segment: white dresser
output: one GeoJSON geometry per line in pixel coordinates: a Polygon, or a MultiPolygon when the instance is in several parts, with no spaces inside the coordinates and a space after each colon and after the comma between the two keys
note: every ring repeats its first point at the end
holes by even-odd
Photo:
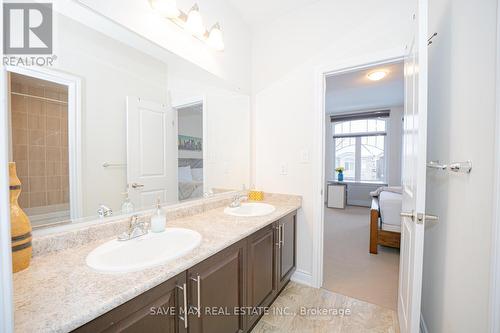
{"type": "Polygon", "coordinates": [[[338,208],[345,209],[346,205],[347,191],[347,184],[340,182],[332,182],[327,184],[327,208],[338,208]]]}

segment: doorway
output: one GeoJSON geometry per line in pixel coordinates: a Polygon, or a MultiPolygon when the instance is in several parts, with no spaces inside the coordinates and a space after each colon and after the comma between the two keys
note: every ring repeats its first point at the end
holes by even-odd
{"type": "Polygon", "coordinates": [[[203,101],[197,101],[192,103],[182,105],[176,107],[177,113],[178,139],[178,200],[182,201],[204,197],[204,151],[203,146],[204,130],[203,101]]]}

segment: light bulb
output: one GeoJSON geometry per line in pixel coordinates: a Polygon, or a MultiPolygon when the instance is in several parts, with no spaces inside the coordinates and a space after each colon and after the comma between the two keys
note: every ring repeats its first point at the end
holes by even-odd
{"type": "Polygon", "coordinates": [[[224,44],[222,32],[219,23],[216,23],[210,30],[207,42],[211,47],[218,51],[223,51],[224,49],[224,44]]]}
{"type": "Polygon", "coordinates": [[[367,75],[368,79],[372,80],[373,81],[377,81],[383,79],[387,74],[387,72],[383,71],[375,71],[373,72],[372,72],[367,75]]]}
{"type": "Polygon", "coordinates": [[[194,35],[198,37],[202,37],[205,33],[205,29],[203,25],[203,21],[197,4],[196,4],[189,10],[188,15],[186,23],[186,28],[194,35]]]}
{"type": "Polygon", "coordinates": [[[180,15],[180,11],[178,9],[176,4],[176,0],[151,0],[151,4],[153,8],[153,9],[157,10],[160,14],[161,15],[168,18],[176,18],[180,15]]]}

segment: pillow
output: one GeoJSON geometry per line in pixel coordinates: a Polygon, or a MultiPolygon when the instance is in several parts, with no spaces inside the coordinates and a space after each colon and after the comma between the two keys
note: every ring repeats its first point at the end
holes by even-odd
{"type": "Polygon", "coordinates": [[[203,181],[203,168],[193,168],[192,170],[191,168],[192,177],[194,181],[203,181]]]}
{"type": "Polygon", "coordinates": [[[187,166],[183,167],[179,167],[178,170],[178,181],[181,182],[192,182],[193,178],[192,177],[191,168],[190,166],[187,166]]]}

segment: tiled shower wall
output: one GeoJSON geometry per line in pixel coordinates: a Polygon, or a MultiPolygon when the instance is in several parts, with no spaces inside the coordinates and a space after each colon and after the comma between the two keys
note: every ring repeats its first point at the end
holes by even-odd
{"type": "Polygon", "coordinates": [[[18,175],[22,183],[22,191],[19,201],[22,208],[28,208],[44,206],[69,204],[68,134],[68,123],[67,90],[63,88],[49,86],[45,88],[35,81],[32,85],[24,80],[17,81],[13,76],[11,83],[11,117],[12,151],[13,161],[16,162],[18,175]],[[49,101],[36,97],[44,97],[57,101],[49,101]]]}

